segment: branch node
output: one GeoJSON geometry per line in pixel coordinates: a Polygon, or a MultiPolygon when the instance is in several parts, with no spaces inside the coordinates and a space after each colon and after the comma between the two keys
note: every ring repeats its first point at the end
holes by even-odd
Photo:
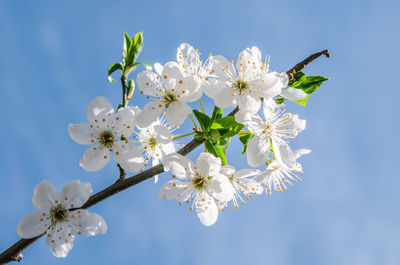
{"type": "Polygon", "coordinates": [[[126,176],[125,170],[119,165],[121,164],[117,164],[117,166],[119,169],[119,170],[120,175],[118,181],[124,180],[126,176]]]}
{"type": "Polygon", "coordinates": [[[298,73],[302,71],[307,65],[322,55],[324,55],[328,58],[332,57],[331,56],[328,50],[326,48],[325,50],[315,53],[311,55],[305,59],[294,66],[293,68],[286,72],[289,78],[289,82],[292,81],[296,81],[298,77],[298,73]]]}

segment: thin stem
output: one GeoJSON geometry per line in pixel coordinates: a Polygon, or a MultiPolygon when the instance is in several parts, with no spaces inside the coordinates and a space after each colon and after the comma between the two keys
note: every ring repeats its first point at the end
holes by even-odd
{"type": "Polygon", "coordinates": [[[189,116],[192,122],[195,127],[195,131],[197,132],[198,130],[198,128],[192,116],[191,115],[190,113],[189,116]]]}
{"type": "Polygon", "coordinates": [[[297,74],[301,71],[310,63],[322,55],[324,55],[329,58],[331,56],[328,50],[325,50],[318,52],[311,55],[305,59],[294,66],[293,68],[286,72],[289,78],[289,82],[292,81],[296,81],[297,79],[297,74]]]}
{"type": "Polygon", "coordinates": [[[205,111],[203,107],[201,99],[199,99],[199,104],[203,113],[205,114],[205,111]]]}
{"type": "Polygon", "coordinates": [[[122,74],[121,78],[122,92],[122,106],[125,108],[127,104],[126,100],[126,96],[127,90],[126,92],[127,81],[126,76],[125,78],[122,74]]]}
{"type": "Polygon", "coordinates": [[[238,134],[239,135],[248,134],[252,132],[248,131],[242,130],[243,131],[239,131],[238,134]]]}
{"type": "Polygon", "coordinates": [[[174,140],[182,138],[195,134],[197,132],[193,132],[186,134],[175,137],[172,139],[174,140]]]}
{"type": "Polygon", "coordinates": [[[125,179],[126,175],[125,170],[119,165],[121,164],[117,164],[118,169],[119,167],[119,172],[120,176],[119,177],[119,181],[125,179]]]}
{"type": "Polygon", "coordinates": [[[231,137],[229,137],[226,144],[224,149],[224,153],[226,153],[226,151],[231,139],[231,137]]]}

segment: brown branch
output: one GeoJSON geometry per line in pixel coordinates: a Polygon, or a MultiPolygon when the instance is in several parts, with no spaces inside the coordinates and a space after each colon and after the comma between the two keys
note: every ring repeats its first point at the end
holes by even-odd
{"type": "Polygon", "coordinates": [[[307,65],[322,55],[324,55],[329,58],[330,56],[330,54],[328,50],[324,50],[322,51],[321,51],[311,55],[305,59],[294,66],[293,68],[286,72],[289,78],[289,82],[291,81],[295,81],[297,78],[297,74],[303,70],[307,65]]]}
{"type": "MultiPolygon", "coordinates": [[[[119,180],[105,189],[91,196],[85,204],[81,208],[85,209],[90,207],[120,192],[144,181],[165,171],[162,165],[162,163],[136,175],[126,178],[119,178],[119,180]]],[[[2,253],[0,255],[0,264],[4,264],[13,261],[20,261],[22,258],[22,252],[43,235],[41,235],[34,238],[28,239],[21,239],[14,244],[2,253]]],[[[298,72],[311,62],[323,54],[330,58],[329,50],[324,50],[324,51],[314,54],[297,64],[290,70],[286,72],[288,74],[290,81],[294,79],[298,72]]],[[[191,152],[205,141],[205,139],[200,140],[194,139],[177,152],[184,156],[191,152]]],[[[237,107],[227,116],[233,116],[239,110],[237,107]]],[[[121,79],[122,86],[126,88],[126,81],[121,79]]]]}

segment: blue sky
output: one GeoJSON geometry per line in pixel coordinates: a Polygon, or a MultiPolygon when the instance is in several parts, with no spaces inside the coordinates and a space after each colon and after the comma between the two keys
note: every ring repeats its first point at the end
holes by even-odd
{"type": "MultiPolygon", "coordinates": [[[[242,49],[255,45],[265,54],[271,54],[271,68],[276,71],[285,71],[310,54],[328,48],[333,58],[317,60],[304,71],[309,75],[323,75],[331,78],[311,98],[306,108],[289,104],[289,109],[307,120],[307,128],[294,143],[294,148],[308,147],[314,151],[302,159],[304,173],[302,181],[283,193],[254,198],[238,210],[224,212],[213,227],[203,227],[195,214],[176,202],[158,199],[157,191],[171,177],[165,173],[156,185],[150,180],[99,204],[90,210],[104,216],[109,226],[108,234],[89,238],[77,237],[74,248],[66,259],[55,259],[42,239],[25,251],[24,264],[244,264],[364,264],[400,264],[400,242],[398,192],[400,181],[397,166],[400,162],[398,136],[399,128],[397,114],[400,110],[397,99],[400,95],[397,83],[400,39],[399,34],[398,1],[239,1],[87,1],[22,1],[0,0],[0,102],[3,112],[0,117],[1,125],[0,172],[1,252],[17,240],[16,227],[23,215],[34,210],[31,200],[33,189],[38,182],[47,178],[60,189],[67,182],[74,179],[91,182],[96,192],[116,181],[117,170],[111,163],[102,171],[95,173],[86,172],[77,164],[86,148],[71,141],[66,124],[86,121],[86,107],[95,96],[107,96],[116,107],[120,99],[120,86],[106,82],[106,71],[111,64],[120,60],[123,31],[133,33],[144,30],[144,47],[140,60],[164,63],[175,59],[176,49],[181,42],[188,42],[204,53],[221,54],[234,61],[242,49]]],[[[232,155],[228,161],[238,169],[246,167],[245,156],[239,156],[240,145],[234,144],[229,147],[232,155]]],[[[133,103],[142,107],[145,101],[138,96],[133,103]]]]}

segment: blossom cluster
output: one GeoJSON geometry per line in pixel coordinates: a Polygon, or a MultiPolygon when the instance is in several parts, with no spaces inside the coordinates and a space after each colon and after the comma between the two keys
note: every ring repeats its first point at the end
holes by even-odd
{"type": "MultiPolygon", "coordinates": [[[[90,146],[83,154],[79,164],[85,171],[100,171],[112,158],[121,170],[131,172],[141,171],[150,164],[154,166],[162,163],[165,171],[171,172],[173,178],[161,187],[158,194],[160,198],[190,203],[190,210],[195,210],[202,224],[209,226],[217,221],[219,210],[223,211],[232,203],[234,210],[255,194],[280,192],[299,180],[297,173],[303,170],[297,158],[311,151],[307,149],[292,151],[290,144],[305,127],[306,123],[296,114],[286,112],[286,107],[282,103],[285,99],[296,102],[309,98],[307,91],[289,83],[288,74],[270,71],[269,60],[262,61],[261,52],[257,47],[247,48],[240,53],[235,63],[220,55],[209,55],[205,61],[200,58],[200,53],[189,44],[183,43],[178,47],[176,60],[162,65],[158,63],[154,64],[154,72],[149,70],[138,73],[136,80],[139,91],[149,99],[142,109],[136,106],[120,105],[116,111],[106,97],[96,97],[89,105],[86,113],[88,122],[68,125],[69,136],[77,143],[90,146]],[[227,108],[239,108],[234,117],[224,118],[214,113],[209,118],[204,111],[196,116],[202,128],[198,128],[191,115],[200,111],[192,110],[190,103],[200,99],[204,94],[214,101],[217,111],[227,108]],[[225,152],[231,137],[240,136],[249,168],[237,170],[227,163],[225,152]],[[204,152],[200,153],[195,163],[188,158],[177,153],[178,145],[174,140],[192,134],[198,139],[207,143],[204,152]],[[196,129],[187,135],[175,136],[173,131],[184,123],[189,115],[196,129]]],[[[26,215],[17,226],[18,235],[23,238],[31,238],[46,233],[46,242],[55,256],[64,258],[73,247],[74,233],[87,236],[105,233],[108,228],[103,218],[82,208],[92,192],[91,184],[73,181],[65,185],[61,194],[47,181],[42,181],[36,186],[32,200],[38,211],[26,215]]],[[[124,69],[132,68],[120,66],[123,78],[127,73],[124,69]]],[[[125,51],[124,56],[130,53],[125,51]]]]}

